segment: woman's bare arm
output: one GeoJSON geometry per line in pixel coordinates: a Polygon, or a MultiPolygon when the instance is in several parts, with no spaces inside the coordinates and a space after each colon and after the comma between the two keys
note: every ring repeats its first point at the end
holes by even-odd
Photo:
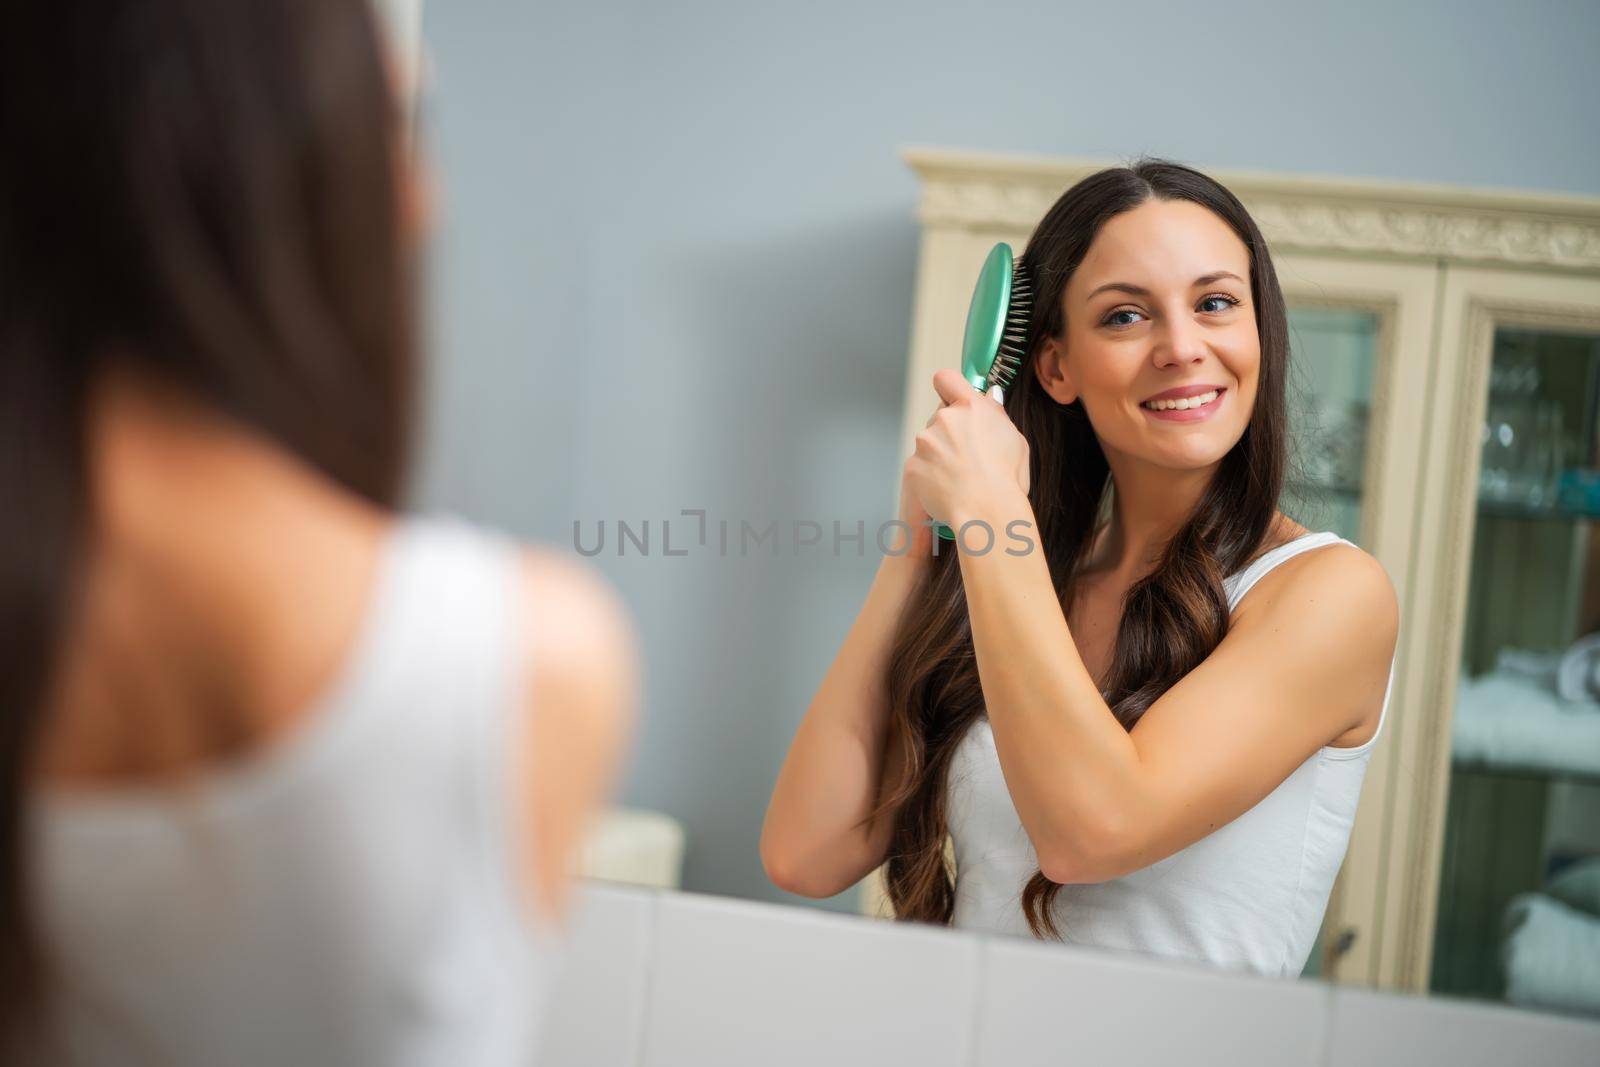
{"type": "MultiPolygon", "coordinates": [[[[787,891],[814,898],[831,897],[857,883],[885,859],[893,824],[887,814],[865,827],[856,827],[904,773],[904,754],[890,736],[885,677],[895,627],[928,562],[914,551],[902,557],[886,556],[880,564],[864,604],[800,724],[778,779],[766,814],[760,848],[763,865],[771,881],[787,891]]],[[[927,528],[918,530],[926,547],[927,528]]]]}

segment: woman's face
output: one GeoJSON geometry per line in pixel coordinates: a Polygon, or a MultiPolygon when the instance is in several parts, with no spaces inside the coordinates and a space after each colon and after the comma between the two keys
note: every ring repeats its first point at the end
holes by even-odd
{"type": "Polygon", "coordinates": [[[1243,435],[1255,402],[1260,356],[1247,247],[1223,220],[1193,202],[1151,200],[1104,223],[1062,295],[1065,326],[1061,337],[1048,340],[1035,367],[1042,384],[1060,404],[1079,398],[1114,470],[1125,457],[1171,469],[1189,470],[1217,463],[1243,435]],[[1168,389],[1199,384],[1223,388],[1206,417],[1187,421],[1158,418],[1141,403],[1168,389]]]}

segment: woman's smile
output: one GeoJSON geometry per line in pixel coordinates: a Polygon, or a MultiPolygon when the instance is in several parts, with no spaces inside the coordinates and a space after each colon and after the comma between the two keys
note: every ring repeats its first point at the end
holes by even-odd
{"type": "Polygon", "coordinates": [[[1141,404],[1140,409],[1153,419],[1172,422],[1194,422],[1208,419],[1220,409],[1227,392],[1225,388],[1216,391],[1216,396],[1203,406],[1177,409],[1156,410],[1141,404]]]}

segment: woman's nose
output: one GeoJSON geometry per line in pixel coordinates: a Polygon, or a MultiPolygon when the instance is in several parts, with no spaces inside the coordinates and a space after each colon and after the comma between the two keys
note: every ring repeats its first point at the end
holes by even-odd
{"type": "Polygon", "coordinates": [[[1203,326],[1186,313],[1165,315],[1156,327],[1157,351],[1156,356],[1159,362],[1181,362],[1205,357],[1206,347],[1203,326]]]}

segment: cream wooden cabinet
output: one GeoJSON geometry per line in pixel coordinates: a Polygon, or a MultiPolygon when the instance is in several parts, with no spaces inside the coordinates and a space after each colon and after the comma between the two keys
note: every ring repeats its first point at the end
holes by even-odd
{"type": "MultiPolygon", "coordinates": [[[[1453,731],[1464,648],[1480,661],[1524,643],[1557,650],[1600,625],[1600,591],[1591,531],[1600,506],[1583,473],[1598,466],[1594,425],[1600,359],[1600,199],[1329,179],[1210,170],[1247,205],[1269,242],[1291,314],[1293,431],[1308,478],[1282,508],[1311,529],[1335,529],[1382,561],[1402,601],[1402,625],[1390,715],[1368,771],[1358,818],[1311,971],[1343,982],[1428,991],[1441,903],[1459,896],[1441,881],[1453,761],[1453,731]],[[1520,368],[1519,398],[1546,406],[1517,417],[1490,408],[1492,363],[1496,382],[1520,368]],[[1528,597],[1520,610],[1502,608],[1494,586],[1520,588],[1528,597]],[[1552,496],[1565,469],[1570,495],[1588,492],[1562,506],[1552,496]],[[1506,437],[1522,448],[1506,469],[1497,450],[1506,437]],[[1525,387],[1542,367],[1545,396],[1525,387]],[[1544,479],[1545,496],[1527,488],[1544,479]],[[1485,605],[1474,622],[1473,597],[1485,605]]],[[[914,150],[904,155],[921,179],[921,235],[903,425],[903,456],[936,403],[928,378],[940,366],[956,366],[970,288],[988,248],[1004,239],[1020,253],[1037,219],[1077,179],[1115,162],[914,150]]],[[[1560,801],[1569,823],[1600,825],[1600,808],[1584,782],[1584,767],[1544,767],[1544,812],[1556,787],[1580,790],[1560,801]]],[[[1565,852],[1521,862],[1572,864],[1600,851],[1575,830],[1565,852]]],[[[1450,936],[1494,938],[1498,912],[1450,936]]],[[[864,885],[863,912],[884,913],[876,874],[864,885]]],[[[1546,872],[1541,867],[1521,879],[1538,889],[1546,872]]]]}

